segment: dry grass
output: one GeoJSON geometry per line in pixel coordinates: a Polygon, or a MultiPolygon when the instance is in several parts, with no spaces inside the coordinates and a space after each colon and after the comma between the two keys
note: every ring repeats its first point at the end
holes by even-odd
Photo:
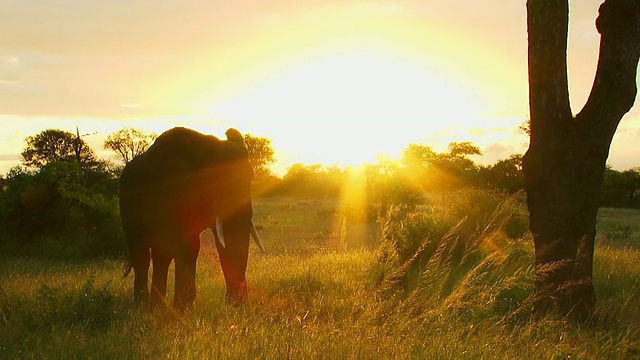
{"type": "MultiPolygon", "coordinates": [[[[194,307],[183,316],[168,311],[152,313],[136,308],[131,299],[131,278],[120,279],[122,264],[111,259],[80,263],[62,263],[36,259],[2,258],[0,262],[0,358],[189,359],[214,358],[307,359],[312,358],[350,359],[481,358],[594,358],[626,359],[640,357],[640,251],[626,243],[619,246],[612,238],[596,250],[595,284],[598,292],[597,319],[593,324],[575,323],[558,318],[531,319],[529,296],[532,290],[533,274],[530,239],[511,240],[495,231],[477,231],[478,237],[456,262],[450,250],[457,247],[461,226],[447,229],[432,256],[420,261],[403,287],[395,281],[409,274],[406,269],[415,268],[389,251],[386,259],[371,244],[343,246],[353,224],[342,224],[337,200],[260,199],[256,204],[256,223],[270,253],[262,254],[252,245],[248,275],[251,293],[247,305],[232,308],[224,304],[224,285],[215,252],[206,238],[198,268],[198,295],[194,307]]],[[[617,210],[607,210],[607,217],[601,219],[600,227],[620,221],[633,229],[629,237],[637,236],[635,225],[619,219],[635,219],[639,212],[616,217],[617,210]]]]}

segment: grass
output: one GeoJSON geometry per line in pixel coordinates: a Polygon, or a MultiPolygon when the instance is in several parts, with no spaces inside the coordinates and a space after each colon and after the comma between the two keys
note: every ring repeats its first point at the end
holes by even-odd
{"type": "Polygon", "coordinates": [[[598,243],[606,246],[619,248],[626,247],[640,249],[640,211],[633,209],[618,209],[604,208],[599,211],[598,227],[599,231],[598,243]]]}
{"type": "Polygon", "coordinates": [[[451,264],[432,267],[424,264],[413,287],[405,291],[385,290],[392,263],[383,263],[379,248],[369,243],[357,247],[348,242],[352,224],[345,224],[337,201],[287,199],[259,199],[255,206],[255,220],[269,253],[263,254],[252,244],[248,272],[250,291],[248,304],[237,307],[227,306],[224,301],[224,282],[209,234],[203,234],[203,247],[198,266],[198,295],[193,308],[183,315],[167,311],[148,312],[133,305],[131,291],[132,277],[121,279],[122,263],[116,260],[68,263],[26,258],[0,258],[0,359],[68,359],[72,358],[129,359],[199,359],[204,358],[319,359],[512,358],[536,359],[601,358],[623,359],[640,357],[640,250],[637,245],[640,211],[602,209],[598,229],[620,226],[631,229],[614,236],[600,231],[594,271],[599,300],[595,320],[591,323],[576,323],[553,316],[532,320],[528,297],[532,289],[532,245],[527,238],[516,241],[496,238],[491,242],[497,251],[485,251],[462,269],[451,264]],[[457,270],[456,277],[448,292],[441,291],[444,283],[457,270]]]}

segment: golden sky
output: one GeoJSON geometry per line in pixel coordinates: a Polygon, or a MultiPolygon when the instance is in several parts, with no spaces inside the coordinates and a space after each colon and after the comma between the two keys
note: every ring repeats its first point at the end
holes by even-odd
{"type": "MultiPolygon", "coordinates": [[[[186,126],[221,136],[228,127],[273,139],[280,172],[295,162],[352,164],[375,160],[380,153],[395,156],[411,142],[425,144],[443,152],[450,141],[473,141],[486,154],[477,161],[490,162],[524,151],[526,138],[517,128],[528,115],[525,0],[380,1],[260,0],[223,1],[175,0],[0,0],[0,173],[19,163],[24,138],[51,127],[94,134],[84,138],[100,155],[109,155],[100,148],[105,136],[128,125],[159,133],[173,126],[186,126]]],[[[599,38],[594,26],[599,0],[579,0],[571,8],[569,63],[573,112],[580,110],[591,88],[599,38]]],[[[639,165],[640,112],[637,105],[622,121],[612,147],[610,163],[620,170],[639,165]]]]}

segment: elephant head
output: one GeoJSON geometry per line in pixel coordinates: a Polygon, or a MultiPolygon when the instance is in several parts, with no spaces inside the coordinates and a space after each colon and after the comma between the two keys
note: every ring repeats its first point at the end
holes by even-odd
{"type": "Polygon", "coordinates": [[[196,262],[200,247],[199,234],[206,228],[214,228],[217,249],[227,288],[227,298],[232,301],[241,301],[246,298],[247,288],[245,275],[248,255],[249,238],[252,234],[260,248],[264,250],[252,222],[251,184],[253,173],[242,136],[236,129],[228,129],[226,141],[183,128],[174,128],[162,134],[147,151],[127,164],[120,179],[120,213],[129,251],[129,268],[134,270],[134,298],[143,301],[150,298],[152,304],[162,302],[166,294],[167,272],[171,261],[175,260],[175,281],[174,308],[183,309],[192,304],[196,294],[195,283],[196,262]],[[151,294],[148,289],[148,273],[151,259],[153,262],[151,294]]]}

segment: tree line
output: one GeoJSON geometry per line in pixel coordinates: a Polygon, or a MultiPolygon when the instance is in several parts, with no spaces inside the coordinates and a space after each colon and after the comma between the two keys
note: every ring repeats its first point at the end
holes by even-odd
{"type": "MultiPolygon", "coordinates": [[[[124,249],[118,209],[118,178],[124,164],[145,151],[158,136],[133,128],[125,128],[108,136],[102,145],[113,152],[113,159],[99,159],[77,131],[73,133],[56,129],[48,129],[25,139],[27,146],[22,152],[22,164],[11,169],[2,179],[2,190],[0,194],[0,225],[5,230],[0,237],[0,248],[11,253],[21,252],[76,257],[111,255],[119,256],[124,249]]],[[[395,204],[410,205],[420,204],[430,192],[453,190],[465,188],[489,189],[508,194],[514,194],[523,191],[522,156],[514,155],[490,165],[479,165],[470,158],[481,153],[480,149],[470,142],[454,142],[449,145],[448,151],[440,153],[425,145],[409,144],[399,160],[389,160],[354,168],[345,168],[315,164],[293,164],[282,177],[275,176],[269,168],[276,160],[270,139],[245,133],[244,138],[256,176],[254,180],[254,196],[336,197],[349,190],[345,186],[357,171],[359,177],[354,180],[363,188],[374,215],[380,208],[395,204]]],[[[602,205],[618,207],[640,207],[637,196],[640,189],[640,167],[619,172],[608,167],[603,188],[602,205]]]]}
{"type": "Polygon", "coordinates": [[[147,134],[133,128],[127,128],[108,136],[103,147],[113,150],[118,161],[98,159],[94,150],[85,142],[76,128],[76,134],[58,129],[47,129],[25,139],[27,146],[22,152],[22,164],[11,169],[2,179],[3,185],[0,194],[0,225],[4,230],[0,238],[0,250],[5,253],[42,255],[55,257],[76,258],[99,256],[120,256],[124,249],[124,239],[120,225],[118,206],[118,179],[125,162],[145,151],[155,138],[155,134],[147,134]]]}
{"type": "MultiPolygon", "coordinates": [[[[0,235],[0,252],[7,254],[26,254],[68,258],[82,258],[98,256],[121,256],[125,248],[118,207],[118,180],[124,166],[135,157],[145,152],[158,135],[129,127],[111,134],[105,139],[103,147],[113,152],[113,159],[99,159],[94,151],[84,140],[78,129],[74,133],[57,129],[47,129],[37,134],[25,138],[26,146],[21,153],[22,162],[0,177],[0,227],[4,230],[0,235]]],[[[275,161],[270,139],[246,134],[245,140],[251,154],[257,179],[271,176],[267,166],[275,161]]]]}
{"type": "MultiPolygon", "coordinates": [[[[448,151],[440,153],[425,145],[409,144],[399,160],[387,160],[372,164],[362,165],[360,171],[363,175],[360,180],[370,189],[370,199],[379,199],[384,194],[388,202],[417,202],[428,192],[468,188],[487,189],[511,195],[524,191],[524,181],[522,169],[522,155],[514,154],[489,165],[478,164],[471,159],[475,155],[482,155],[480,149],[471,142],[454,142],[449,144],[448,151]]],[[[272,195],[337,196],[343,191],[343,184],[355,169],[317,164],[293,164],[282,177],[275,177],[266,166],[255,181],[256,193],[272,195]]],[[[625,208],[640,208],[640,167],[634,167],[620,172],[607,165],[604,176],[601,200],[601,206],[625,208]]],[[[261,163],[268,164],[275,159],[271,157],[261,163]]],[[[258,153],[253,155],[257,157],[262,156],[258,153]]]]}

